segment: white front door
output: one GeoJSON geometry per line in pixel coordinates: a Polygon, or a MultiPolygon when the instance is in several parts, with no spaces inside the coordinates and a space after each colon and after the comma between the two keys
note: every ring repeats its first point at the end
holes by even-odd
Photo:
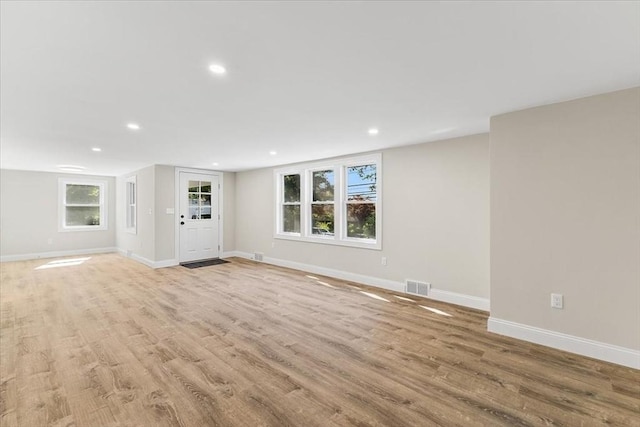
{"type": "Polygon", "coordinates": [[[179,203],[179,236],[180,256],[178,260],[182,263],[219,257],[219,181],[217,176],[205,174],[180,172],[179,203]]]}

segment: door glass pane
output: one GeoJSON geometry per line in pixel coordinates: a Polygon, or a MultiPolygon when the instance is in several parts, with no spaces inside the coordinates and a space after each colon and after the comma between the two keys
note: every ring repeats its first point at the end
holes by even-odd
{"type": "Polygon", "coordinates": [[[99,204],[100,200],[100,187],[96,185],[89,185],[67,184],[66,187],[66,204],[99,204]]]}
{"type": "Polygon", "coordinates": [[[376,164],[366,165],[350,167],[347,168],[347,193],[349,201],[376,201],[376,164]]]}
{"type": "Polygon", "coordinates": [[[83,226],[100,225],[100,207],[96,206],[89,206],[89,207],[84,206],[80,207],[65,207],[65,222],[66,226],[83,226]]]}
{"type": "Polygon", "coordinates": [[[284,202],[290,203],[291,202],[300,202],[300,177],[299,173],[294,175],[287,175],[283,176],[284,198],[284,202]]]}
{"type": "Polygon", "coordinates": [[[200,199],[202,207],[203,206],[211,206],[211,195],[209,194],[202,194],[200,199]]]}
{"type": "Polygon", "coordinates": [[[300,205],[283,205],[283,232],[300,233],[300,205]]]}
{"type": "Polygon", "coordinates": [[[189,209],[189,218],[192,219],[199,219],[199,208],[196,206],[190,206],[189,209]]]}
{"type": "Polygon", "coordinates": [[[199,186],[200,182],[198,181],[191,181],[190,179],[189,184],[189,192],[199,192],[199,186]]]}
{"type": "Polygon", "coordinates": [[[209,207],[202,207],[201,210],[201,214],[200,218],[203,219],[211,219],[212,217],[211,212],[211,208],[209,207]]]}
{"type": "Polygon", "coordinates": [[[197,193],[189,193],[189,205],[192,206],[197,206],[199,203],[199,197],[197,193]]]}
{"type": "Polygon", "coordinates": [[[202,181],[201,184],[201,192],[204,193],[211,193],[211,182],[207,181],[202,181]]]}
{"type": "Polygon", "coordinates": [[[312,205],[312,234],[331,236],[334,236],[334,206],[328,204],[312,205]]]}
{"type": "Polygon", "coordinates": [[[376,206],[372,203],[357,203],[353,204],[347,204],[347,236],[351,238],[376,239],[376,206]]]}
{"type": "Polygon", "coordinates": [[[313,172],[313,201],[334,201],[334,170],[326,170],[324,171],[319,171],[313,172]]]}

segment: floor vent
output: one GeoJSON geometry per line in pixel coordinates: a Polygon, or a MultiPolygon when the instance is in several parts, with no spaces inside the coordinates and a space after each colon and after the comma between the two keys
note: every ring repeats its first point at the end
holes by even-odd
{"type": "Polygon", "coordinates": [[[406,293],[423,296],[428,296],[430,289],[430,284],[428,283],[411,280],[406,280],[406,293]]]}
{"type": "Polygon", "coordinates": [[[254,260],[257,261],[263,261],[263,253],[255,252],[254,255],[254,260]]]}

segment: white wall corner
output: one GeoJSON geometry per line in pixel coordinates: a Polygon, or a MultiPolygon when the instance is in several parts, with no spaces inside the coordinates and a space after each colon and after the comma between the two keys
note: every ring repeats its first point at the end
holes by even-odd
{"type": "Polygon", "coordinates": [[[4,255],[0,256],[0,262],[4,262],[19,261],[40,259],[61,257],[83,255],[118,252],[117,247],[107,247],[103,248],[83,249],[76,250],[60,251],[34,253],[11,255],[4,255]]]}
{"type": "Polygon", "coordinates": [[[488,331],[498,334],[554,348],[636,369],[640,369],[640,351],[583,338],[505,320],[492,317],[488,318],[488,331]]]}
{"type": "Polygon", "coordinates": [[[118,247],[117,251],[123,256],[131,259],[147,266],[154,269],[175,266],[179,264],[177,260],[173,259],[164,260],[160,261],[153,261],[141,256],[134,253],[127,253],[127,250],[118,247]]]}

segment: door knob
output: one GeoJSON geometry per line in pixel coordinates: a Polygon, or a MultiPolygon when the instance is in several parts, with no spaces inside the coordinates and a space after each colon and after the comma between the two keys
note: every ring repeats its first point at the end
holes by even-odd
{"type": "Polygon", "coordinates": [[[179,216],[182,218],[184,218],[184,215],[179,216]]]}
{"type": "Polygon", "coordinates": [[[181,221],[180,224],[183,225],[186,223],[183,221],[181,221]]]}

